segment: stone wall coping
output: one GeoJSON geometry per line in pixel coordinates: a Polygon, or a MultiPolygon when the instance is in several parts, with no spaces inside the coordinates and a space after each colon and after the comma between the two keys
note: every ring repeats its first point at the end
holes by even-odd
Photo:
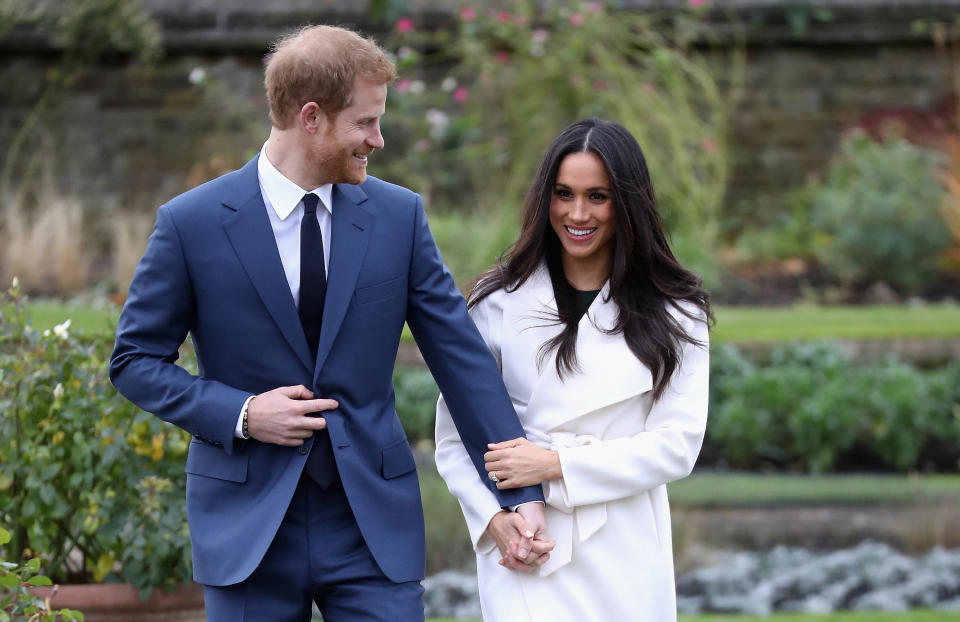
{"type": "MultiPolygon", "coordinates": [[[[711,21],[720,41],[739,31],[730,24],[763,23],[758,27],[744,28],[741,33],[748,45],[848,45],[904,43],[929,44],[930,35],[914,27],[916,20],[930,20],[953,24],[960,8],[960,0],[811,0],[787,4],[780,0],[706,0],[711,6],[711,21]],[[828,10],[832,17],[824,22],[817,18],[817,11],[828,10]],[[805,24],[803,33],[798,33],[797,20],[805,24]]],[[[237,53],[262,54],[279,35],[307,23],[333,23],[355,28],[376,35],[384,35],[392,25],[377,20],[370,12],[371,0],[172,0],[143,0],[145,5],[163,24],[164,45],[168,54],[210,53],[237,53]]],[[[20,27],[0,39],[0,49],[29,53],[57,51],[56,43],[39,29],[20,27]]],[[[446,0],[411,0],[409,14],[428,28],[449,25],[456,17],[456,7],[446,0]]],[[[685,7],[688,0],[620,0],[619,5],[625,10],[652,11],[685,7]]],[[[46,2],[47,11],[57,11],[61,4],[46,2]]]]}

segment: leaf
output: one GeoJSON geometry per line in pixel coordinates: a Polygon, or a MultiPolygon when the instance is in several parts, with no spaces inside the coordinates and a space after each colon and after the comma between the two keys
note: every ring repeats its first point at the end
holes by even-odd
{"type": "Polygon", "coordinates": [[[0,545],[8,543],[11,539],[11,533],[5,529],[0,528],[0,545]]]}
{"type": "Polygon", "coordinates": [[[98,582],[102,581],[105,576],[111,571],[115,560],[113,554],[109,552],[106,552],[99,557],[94,568],[94,580],[98,582]]]}
{"type": "Polygon", "coordinates": [[[39,570],[40,566],[40,560],[35,558],[29,560],[24,564],[24,568],[31,573],[35,573],[39,570]]]}
{"type": "Polygon", "coordinates": [[[32,586],[49,586],[53,584],[50,578],[43,575],[37,575],[28,579],[27,583],[32,586]]]}
{"type": "Polygon", "coordinates": [[[19,578],[15,575],[10,574],[6,575],[0,576],[0,586],[8,588],[15,588],[19,583],[19,578]]]}

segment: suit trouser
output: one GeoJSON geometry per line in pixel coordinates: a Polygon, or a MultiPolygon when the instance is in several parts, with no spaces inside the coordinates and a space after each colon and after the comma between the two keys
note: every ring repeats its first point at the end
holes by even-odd
{"type": "Polygon", "coordinates": [[[311,619],[312,602],[316,602],[326,622],[420,622],[424,621],[423,588],[418,581],[395,583],[383,575],[364,541],[339,480],[325,490],[304,475],[300,481],[286,514],[271,545],[257,569],[243,582],[228,587],[204,586],[207,622],[305,622],[311,619]]]}

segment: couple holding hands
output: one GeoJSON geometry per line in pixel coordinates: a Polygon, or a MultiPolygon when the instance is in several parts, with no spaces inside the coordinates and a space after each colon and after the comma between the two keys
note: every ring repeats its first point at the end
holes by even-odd
{"type": "Polygon", "coordinates": [[[436,424],[438,469],[462,507],[474,546],[484,620],[502,621],[674,620],[676,615],[667,484],[691,472],[706,427],[709,301],[696,276],[682,267],[669,249],[641,148],[624,128],[607,120],[583,119],[564,129],[550,145],[525,200],[520,237],[463,299],[441,260],[418,194],[366,175],[367,156],[384,146],[379,125],[396,69],[386,53],[370,40],[343,28],[314,25],[278,41],[267,62],[265,79],[272,128],[263,149],[246,166],[178,196],[160,207],[148,247],[138,266],[119,323],[109,371],[116,388],[134,403],[193,434],[187,461],[187,501],[196,581],[203,584],[208,621],[307,621],[314,601],[328,622],[423,620],[424,527],[415,462],[395,412],[392,373],[403,325],[407,322],[441,391],[436,424]],[[193,376],[175,364],[178,348],[189,333],[197,351],[200,373],[193,376]]]}

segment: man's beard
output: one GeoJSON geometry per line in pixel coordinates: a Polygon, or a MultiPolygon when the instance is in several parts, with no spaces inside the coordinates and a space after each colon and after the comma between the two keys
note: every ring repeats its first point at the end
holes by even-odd
{"type": "Polygon", "coordinates": [[[329,143],[313,145],[309,153],[311,164],[315,170],[321,171],[327,183],[347,183],[356,185],[362,183],[367,175],[363,169],[358,170],[353,166],[355,158],[350,154],[345,154],[341,149],[329,147],[329,143]]]}

